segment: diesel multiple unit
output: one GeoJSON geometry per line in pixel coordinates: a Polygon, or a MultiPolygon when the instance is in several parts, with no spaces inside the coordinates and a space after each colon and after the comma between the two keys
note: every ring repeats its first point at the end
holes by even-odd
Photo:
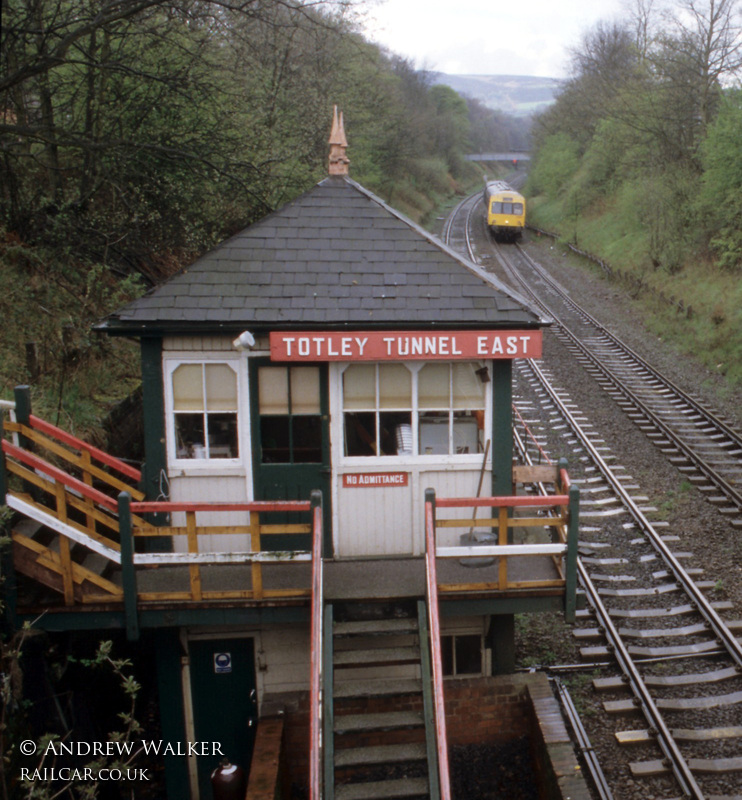
{"type": "Polygon", "coordinates": [[[503,181],[485,181],[484,198],[486,209],[486,218],[487,226],[497,240],[506,241],[513,241],[521,236],[525,223],[525,198],[503,181]]]}

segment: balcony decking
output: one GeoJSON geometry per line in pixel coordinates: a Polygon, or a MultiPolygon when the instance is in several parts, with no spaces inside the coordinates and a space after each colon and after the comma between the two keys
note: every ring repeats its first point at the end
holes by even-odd
{"type": "MultiPolygon", "coordinates": [[[[26,422],[6,424],[16,443],[3,438],[2,485],[6,503],[18,514],[12,530],[14,568],[19,580],[13,608],[23,620],[43,616],[42,625],[63,625],[66,614],[76,627],[96,626],[104,618],[111,627],[124,625],[133,637],[141,627],[188,622],[190,612],[200,612],[199,622],[228,613],[244,622],[250,611],[257,620],[268,608],[300,620],[308,616],[313,586],[312,567],[324,539],[320,494],[314,492],[312,501],[225,503],[145,502],[134,486],[139,474],[132,468],[31,415],[26,422]],[[277,550],[286,533],[306,543],[303,550],[277,550]],[[208,544],[215,535],[235,544],[233,550],[212,550],[208,544]],[[148,521],[155,514],[165,514],[172,523],[159,527],[148,521]]],[[[574,612],[578,501],[565,470],[550,467],[515,468],[518,484],[510,497],[444,498],[426,497],[426,543],[437,564],[437,592],[441,603],[470,603],[473,612],[492,613],[563,608],[568,617],[574,612]],[[534,486],[552,484],[554,494],[528,493],[534,486]]],[[[426,596],[426,567],[423,555],[346,560],[325,559],[324,592],[328,600],[392,600],[426,596]]]]}

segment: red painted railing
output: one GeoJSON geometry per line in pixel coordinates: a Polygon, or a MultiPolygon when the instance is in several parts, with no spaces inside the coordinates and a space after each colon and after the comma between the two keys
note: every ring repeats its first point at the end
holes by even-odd
{"type": "Polygon", "coordinates": [[[435,515],[434,498],[426,493],[425,514],[426,538],[426,564],[427,600],[431,645],[431,655],[433,678],[433,692],[440,795],[441,800],[451,800],[450,781],[443,684],[440,627],[437,582],[435,532],[435,515]]]}
{"type": "Polygon", "coordinates": [[[310,800],[320,800],[322,796],[322,723],[323,623],[324,609],[323,586],[323,530],[321,493],[317,492],[312,495],[312,509],[313,513],[312,530],[313,537],[312,554],[311,639],[310,721],[310,800]]]}
{"type": "Polygon", "coordinates": [[[137,482],[141,480],[141,471],[102,450],[79,439],[73,435],[33,415],[29,415],[29,426],[33,429],[72,448],[89,454],[91,458],[111,469],[115,470],[130,480],[137,482]]]}
{"type": "Polygon", "coordinates": [[[22,464],[40,472],[48,477],[111,511],[116,511],[117,501],[100,491],[90,486],[47,461],[22,448],[12,444],[7,440],[2,440],[2,450],[4,454],[13,458],[22,464]]]}

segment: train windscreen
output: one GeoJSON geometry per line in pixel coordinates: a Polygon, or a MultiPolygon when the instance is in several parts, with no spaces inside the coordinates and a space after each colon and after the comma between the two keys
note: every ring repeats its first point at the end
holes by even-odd
{"type": "Polygon", "coordinates": [[[519,215],[523,214],[523,203],[505,203],[496,201],[491,204],[491,213],[496,214],[504,214],[519,215]]]}

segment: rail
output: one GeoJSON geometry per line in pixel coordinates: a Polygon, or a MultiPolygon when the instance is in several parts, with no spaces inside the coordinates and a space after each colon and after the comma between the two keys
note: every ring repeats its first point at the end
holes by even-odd
{"type": "Polygon", "coordinates": [[[322,724],[323,688],[323,629],[324,607],[323,584],[323,551],[322,494],[318,491],[313,491],[311,497],[313,524],[312,565],[311,634],[310,714],[310,800],[322,800],[323,757],[322,724]]]}
{"type": "Polygon", "coordinates": [[[513,417],[513,433],[517,448],[522,453],[524,460],[528,460],[528,463],[533,464],[533,457],[530,450],[535,450],[536,456],[536,463],[541,464],[541,463],[550,464],[551,461],[526,421],[516,406],[512,405],[513,417]]]}
{"type": "Polygon", "coordinates": [[[425,497],[426,554],[426,579],[428,618],[430,638],[433,684],[433,700],[436,736],[438,777],[440,796],[441,800],[450,800],[451,796],[443,683],[440,626],[438,599],[438,586],[436,560],[435,527],[435,511],[436,503],[435,494],[432,489],[427,489],[425,497]]]}

